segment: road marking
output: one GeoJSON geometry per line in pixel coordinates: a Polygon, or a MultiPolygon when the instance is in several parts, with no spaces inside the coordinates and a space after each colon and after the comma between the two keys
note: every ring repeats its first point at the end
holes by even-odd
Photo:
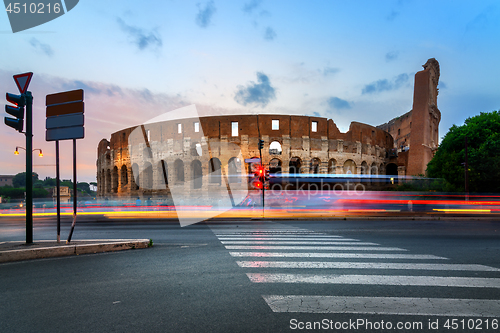
{"type": "Polygon", "coordinates": [[[454,317],[498,317],[500,310],[500,302],[496,300],[461,299],[437,298],[420,298],[398,297],[354,297],[332,296],[276,295],[264,295],[263,298],[274,312],[313,313],[337,313],[360,314],[411,315],[445,316],[454,317]]]}
{"type": "Polygon", "coordinates": [[[345,246],[263,246],[241,245],[227,245],[225,249],[232,250],[241,250],[245,249],[262,250],[314,250],[345,251],[406,251],[408,250],[399,248],[391,247],[367,247],[345,246]]]}
{"type": "Polygon", "coordinates": [[[349,284],[372,285],[387,285],[410,286],[432,286],[455,287],[492,288],[500,288],[500,278],[482,278],[460,277],[422,276],[403,276],[381,275],[359,275],[337,274],[320,275],[318,274],[293,274],[271,273],[247,273],[247,275],[252,282],[261,283],[301,283],[324,284],[349,284]]]}
{"type": "Polygon", "coordinates": [[[358,241],[358,239],[350,238],[345,238],[315,237],[297,236],[299,237],[281,236],[278,237],[274,236],[263,236],[265,237],[259,236],[254,237],[242,236],[232,236],[230,237],[224,236],[220,237],[217,237],[221,240],[325,240],[329,240],[338,242],[349,241],[358,241]]]}
{"type": "Polygon", "coordinates": [[[253,241],[248,240],[240,241],[221,241],[222,244],[232,244],[236,245],[241,244],[249,244],[272,245],[288,244],[305,245],[366,245],[371,245],[376,246],[381,244],[366,242],[352,242],[330,241],[281,241],[283,240],[277,241],[253,241]]]}
{"type": "Polygon", "coordinates": [[[303,252],[289,253],[291,252],[229,252],[230,255],[234,257],[277,257],[300,258],[356,258],[387,259],[405,259],[428,260],[434,260],[441,259],[448,260],[448,258],[431,255],[396,254],[382,254],[360,253],[325,253],[303,252]]]}
{"type": "Polygon", "coordinates": [[[240,267],[247,268],[310,268],[359,269],[385,269],[408,270],[414,270],[463,271],[500,271],[500,269],[482,265],[476,265],[472,264],[468,265],[464,264],[426,264],[404,263],[381,263],[359,262],[304,262],[282,261],[237,261],[237,263],[240,267]]]}
{"type": "Polygon", "coordinates": [[[318,232],[314,232],[295,230],[268,230],[264,231],[252,230],[235,230],[231,231],[227,230],[211,230],[216,234],[269,234],[276,233],[281,234],[285,233],[286,234],[290,233],[293,234],[298,233],[309,234],[313,233],[314,234],[318,234],[318,232]]]}
{"type": "Polygon", "coordinates": [[[295,235],[306,237],[310,236],[321,237],[336,237],[340,238],[342,236],[326,235],[323,233],[314,233],[294,232],[290,232],[286,231],[288,232],[245,232],[223,233],[213,233],[217,236],[239,236],[237,235],[244,236],[297,236],[295,235]]]}

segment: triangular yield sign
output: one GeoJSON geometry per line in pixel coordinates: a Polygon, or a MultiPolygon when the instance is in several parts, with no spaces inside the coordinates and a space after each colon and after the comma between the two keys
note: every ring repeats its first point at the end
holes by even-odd
{"type": "Polygon", "coordinates": [[[23,94],[26,92],[32,78],[33,74],[32,72],[27,72],[29,73],[18,74],[13,76],[14,79],[21,94],[23,94]]]}

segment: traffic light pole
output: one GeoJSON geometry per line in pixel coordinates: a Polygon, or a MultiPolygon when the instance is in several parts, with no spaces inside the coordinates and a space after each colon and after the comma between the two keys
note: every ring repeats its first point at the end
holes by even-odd
{"type": "MultiPolygon", "coordinates": [[[[262,207],[263,219],[265,216],[265,187],[264,180],[262,176],[259,177],[262,183],[262,207]]],[[[261,149],[262,151],[260,140],[259,142],[259,149],[260,161],[261,169],[263,169],[262,156],[262,154],[261,149]]]]}
{"type": "Polygon", "coordinates": [[[24,95],[25,95],[26,105],[26,133],[25,131],[26,139],[26,244],[33,244],[33,195],[32,191],[33,187],[32,156],[32,142],[33,138],[32,127],[32,107],[33,99],[32,95],[30,91],[26,91],[24,95]]]}

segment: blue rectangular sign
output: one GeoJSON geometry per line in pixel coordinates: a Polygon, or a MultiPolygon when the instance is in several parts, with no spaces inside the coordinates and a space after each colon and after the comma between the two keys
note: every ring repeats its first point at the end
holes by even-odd
{"type": "Polygon", "coordinates": [[[84,127],[82,126],[76,126],[72,127],[67,127],[61,128],[47,129],[46,134],[46,141],[68,140],[71,139],[83,139],[84,137],[84,127]]]}

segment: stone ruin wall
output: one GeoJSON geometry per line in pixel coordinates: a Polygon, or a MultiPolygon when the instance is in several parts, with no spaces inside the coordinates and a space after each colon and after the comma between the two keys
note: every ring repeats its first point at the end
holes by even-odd
{"type": "MultiPolygon", "coordinates": [[[[219,186],[222,194],[226,189],[224,184],[205,184],[199,189],[193,189],[186,185],[194,177],[190,168],[194,160],[200,160],[203,175],[209,174],[209,165],[207,156],[194,156],[193,151],[195,145],[200,143],[204,150],[209,144],[226,143],[234,144],[241,152],[238,168],[239,172],[247,172],[249,167],[243,160],[247,158],[259,157],[258,141],[261,137],[265,144],[262,152],[263,164],[269,166],[269,161],[279,159],[283,173],[289,172],[290,160],[300,160],[300,173],[330,173],[343,174],[349,170],[354,174],[384,174],[387,161],[387,151],[393,147],[393,137],[385,131],[369,125],[356,122],[351,123],[349,131],[345,133],[340,132],[333,120],[319,117],[279,115],[230,115],[226,116],[201,117],[197,119],[185,119],[145,125],[150,132],[149,146],[155,154],[155,161],[163,160],[165,165],[151,165],[149,180],[142,176],[138,177],[139,185],[132,170],[134,165],[144,171],[143,163],[147,163],[148,145],[141,136],[129,143],[129,137],[136,127],[125,129],[112,134],[110,142],[104,139],[99,143],[97,165],[98,195],[102,197],[141,197],[160,194],[168,194],[170,186],[180,186],[185,188],[186,194],[192,197],[200,196],[209,185],[212,193],[215,186],[219,186]],[[184,164],[184,182],[177,181],[178,176],[174,164],[179,158],[184,164]],[[279,155],[269,154],[269,145],[274,141],[281,143],[282,153],[279,155]],[[231,122],[238,122],[238,135],[233,137],[231,131],[231,122]],[[193,124],[196,120],[200,122],[201,132],[195,133],[193,124]],[[279,120],[279,130],[272,130],[272,120],[279,120]],[[317,122],[317,132],[311,130],[312,122],[317,122]],[[182,123],[182,133],[177,133],[177,125],[182,123]],[[163,174],[167,175],[168,185],[165,186],[163,174]],[[156,149],[156,145],[162,143],[161,149],[156,149]],[[131,158],[130,151],[135,152],[131,158]],[[150,190],[151,186],[156,189],[150,190]]],[[[222,176],[229,175],[228,162],[237,155],[238,151],[221,151],[213,149],[210,156],[220,160],[222,176]]]]}
{"type": "Polygon", "coordinates": [[[441,118],[441,114],[437,106],[438,86],[440,74],[440,69],[438,61],[432,57],[423,66],[425,69],[416,73],[415,78],[413,104],[412,110],[401,116],[395,118],[384,124],[377,127],[390,133],[394,140],[394,147],[398,152],[398,157],[397,162],[400,175],[425,175],[427,165],[434,155],[438,147],[439,139],[439,125],[441,118]]]}

